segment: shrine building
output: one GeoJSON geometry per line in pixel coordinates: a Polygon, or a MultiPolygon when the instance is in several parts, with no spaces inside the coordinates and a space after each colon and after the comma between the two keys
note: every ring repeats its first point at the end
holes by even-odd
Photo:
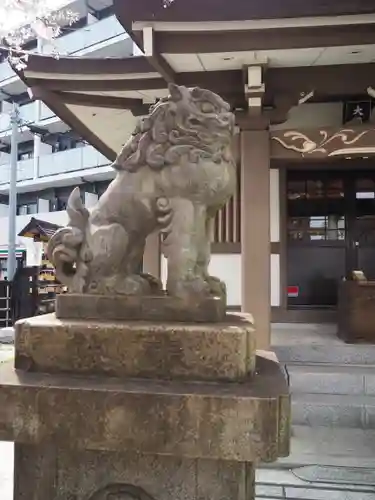
{"type": "MultiPolygon", "coordinates": [[[[253,313],[257,325],[258,347],[269,347],[271,322],[324,322],[336,320],[339,282],[360,268],[368,278],[375,278],[375,100],[375,2],[371,0],[333,0],[325,2],[292,0],[174,0],[167,5],[161,0],[114,0],[116,17],[140,49],[140,56],[110,58],[31,56],[22,76],[35,98],[42,101],[70,127],[108,159],[113,160],[134,127],[138,117],[146,114],[151,103],[168,94],[167,85],[172,82],[190,87],[200,86],[215,91],[229,102],[236,116],[237,130],[234,147],[238,171],[238,191],[216,217],[211,272],[227,282],[229,307],[253,313]]],[[[147,271],[165,277],[165,266],[156,236],[150,236],[143,265],[147,271]]]]}

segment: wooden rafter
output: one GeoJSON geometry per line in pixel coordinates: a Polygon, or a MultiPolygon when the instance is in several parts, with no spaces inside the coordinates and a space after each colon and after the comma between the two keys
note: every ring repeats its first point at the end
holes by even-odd
{"type": "Polygon", "coordinates": [[[156,22],[160,21],[169,22],[223,22],[249,20],[329,16],[370,14],[375,12],[375,3],[371,0],[331,0],[327,1],[305,0],[285,0],[281,1],[269,0],[256,0],[252,1],[242,0],[193,0],[176,2],[168,9],[163,8],[163,2],[157,2],[153,0],[114,0],[114,7],[116,15],[123,24],[130,25],[136,21],[156,22]]]}
{"type": "Polygon", "coordinates": [[[158,51],[155,45],[155,40],[154,31],[152,27],[148,27],[143,29],[143,47],[145,56],[152,67],[162,76],[166,83],[174,83],[176,78],[175,72],[162,55],[158,51]]]}
{"type": "Polygon", "coordinates": [[[248,51],[273,50],[342,46],[345,42],[345,46],[375,44],[375,23],[354,24],[331,26],[320,26],[245,30],[221,31],[163,31],[155,32],[155,42],[160,53],[174,54],[197,53],[221,53],[248,51]]]}

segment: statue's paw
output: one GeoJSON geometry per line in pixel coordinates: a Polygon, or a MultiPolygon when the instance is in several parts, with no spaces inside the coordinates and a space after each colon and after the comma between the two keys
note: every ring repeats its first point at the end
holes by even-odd
{"type": "Polygon", "coordinates": [[[151,286],[149,281],[143,277],[139,275],[132,275],[126,277],[119,285],[118,293],[126,295],[151,295],[151,286]]]}
{"type": "Polygon", "coordinates": [[[152,295],[160,295],[164,294],[163,287],[161,280],[148,273],[141,273],[141,277],[148,282],[150,289],[151,296],[152,295]]]}
{"type": "Polygon", "coordinates": [[[77,249],[68,248],[61,244],[61,245],[56,246],[54,250],[52,255],[54,263],[74,263],[77,259],[78,254],[76,250],[77,249]]]}
{"type": "Polygon", "coordinates": [[[126,295],[131,296],[150,295],[150,285],[147,280],[138,275],[132,275],[124,277],[124,276],[115,275],[91,281],[88,287],[88,293],[107,295],[126,295]]]}
{"type": "Polygon", "coordinates": [[[198,301],[202,297],[206,297],[210,295],[210,289],[208,284],[204,279],[199,277],[189,279],[179,280],[173,283],[169,282],[167,288],[169,295],[170,295],[189,301],[198,301]]]}
{"type": "Polygon", "coordinates": [[[209,287],[211,295],[220,297],[223,296],[225,297],[227,292],[226,288],[226,284],[218,278],[213,276],[208,276],[204,279],[209,287]]]}

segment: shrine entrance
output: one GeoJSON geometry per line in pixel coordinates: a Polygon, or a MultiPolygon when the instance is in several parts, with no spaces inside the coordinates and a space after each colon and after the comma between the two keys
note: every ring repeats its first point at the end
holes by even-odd
{"type": "Polygon", "coordinates": [[[368,279],[375,279],[375,169],[366,171],[348,170],[289,170],[287,176],[287,272],[288,308],[335,308],[337,304],[338,285],[343,278],[350,276],[353,270],[362,270],[368,279]]]}

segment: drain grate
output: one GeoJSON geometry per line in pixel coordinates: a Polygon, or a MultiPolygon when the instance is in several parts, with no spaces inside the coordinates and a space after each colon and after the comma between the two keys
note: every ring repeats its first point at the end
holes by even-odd
{"type": "Polygon", "coordinates": [[[313,483],[338,484],[344,485],[342,484],[374,487],[374,493],[375,491],[375,469],[354,467],[313,465],[309,466],[304,466],[296,468],[291,471],[298,479],[313,483]]]}
{"type": "Polygon", "coordinates": [[[375,489],[362,486],[351,486],[343,484],[304,484],[273,483],[257,482],[256,487],[256,492],[255,496],[256,500],[320,500],[324,499],[335,500],[375,500],[375,489]]]}

